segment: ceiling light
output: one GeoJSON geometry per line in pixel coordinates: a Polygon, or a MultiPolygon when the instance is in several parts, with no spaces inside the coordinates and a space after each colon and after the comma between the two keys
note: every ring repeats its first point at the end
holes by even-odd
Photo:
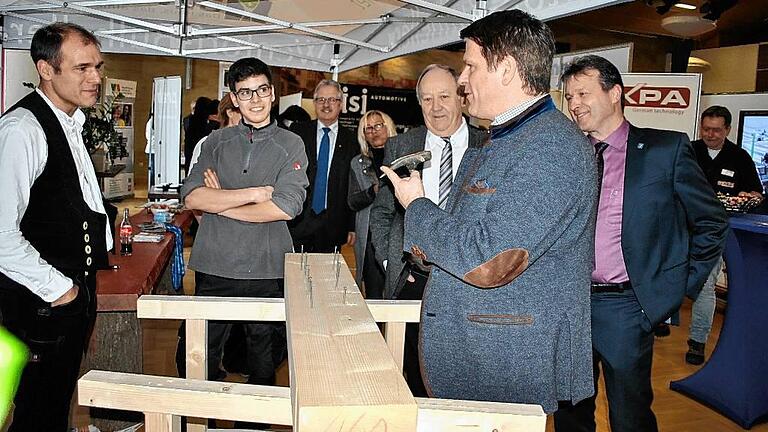
{"type": "Polygon", "coordinates": [[[685,3],[676,3],[674,6],[681,9],[692,10],[696,10],[697,8],[696,6],[685,3]]]}
{"type": "Polygon", "coordinates": [[[661,26],[669,32],[679,36],[688,37],[686,38],[697,36],[708,32],[714,30],[716,26],[715,22],[697,16],[687,15],[678,15],[667,17],[662,19],[661,26]]]}

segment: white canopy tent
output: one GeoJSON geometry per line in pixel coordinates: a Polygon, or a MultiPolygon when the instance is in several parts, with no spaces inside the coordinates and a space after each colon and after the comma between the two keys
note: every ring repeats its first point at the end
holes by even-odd
{"type": "Polygon", "coordinates": [[[494,11],[518,8],[526,11],[545,21],[627,1],[621,0],[298,0],[0,0],[0,13],[3,17],[3,47],[28,49],[34,32],[41,26],[56,21],[75,22],[93,31],[101,39],[104,52],[178,56],[226,61],[233,61],[244,56],[256,56],[271,65],[337,73],[402,55],[457,42],[460,30],[474,20],[494,11]]]}

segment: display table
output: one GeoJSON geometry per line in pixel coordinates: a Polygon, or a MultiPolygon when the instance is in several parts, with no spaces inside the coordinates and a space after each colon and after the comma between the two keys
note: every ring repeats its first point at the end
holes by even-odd
{"type": "Polygon", "coordinates": [[[726,243],[725,258],[728,271],[728,301],[725,319],[718,343],[710,359],[699,371],[688,377],[670,384],[671,389],[688,395],[714,408],[744,428],[749,428],[759,419],[768,415],[768,215],[733,215],[730,219],[731,230],[726,243]]]}
{"type": "MultiPolygon", "coordinates": [[[[143,358],[142,329],[136,314],[136,303],[139,296],[146,294],[176,294],[171,285],[170,265],[174,244],[174,236],[168,232],[159,243],[134,243],[132,256],[121,256],[117,254],[109,254],[109,265],[118,265],[119,269],[97,271],[97,316],[87,355],[82,367],[82,373],[95,369],[124,372],[143,373],[143,358]]],[[[91,414],[95,425],[102,430],[115,430],[123,428],[135,422],[136,414],[123,414],[112,411],[94,410],[91,414]]],[[[193,216],[191,211],[185,211],[174,216],[172,223],[185,231],[192,224],[193,216]]],[[[144,209],[130,218],[135,233],[139,232],[138,224],[151,221],[152,215],[144,209]]],[[[119,251],[120,246],[118,242],[115,247],[119,251]]]]}
{"type": "MultiPolygon", "coordinates": [[[[174,236],[167,232],[160,243],[134,243],[132,256],[122,256],[118,254],[109,254],[110,265],[117,265],[119,269],[99,271],[97,275],[98,312],[119,311],[136,311],[136,299],[141,295],[152,293],[164,294],[173,292],[170,282],[170,273],[166,271],[173,251],[174,236]]],[[[189,228],[194,218],[191,211],[184,211],[174,216],[172,223],[185,231],[189,228]]],[[[152,215],[143,210],[130,218],[135,233],[139,232],[138,224],[152,221],[152,215]]],[[[119,252],[119,243],[116,248],[119,252]]]]}

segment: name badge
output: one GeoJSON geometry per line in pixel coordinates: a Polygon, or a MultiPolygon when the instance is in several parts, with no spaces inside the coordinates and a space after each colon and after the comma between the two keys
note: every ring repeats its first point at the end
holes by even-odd
{"type": "Polygon", "coordinates": [[[725,176],[732,177],[735,175],[735,172],[731,170],[726,169],[722,169],[721,172],[721,174],[725,176]]]}
{"type": "Polygon", "coordinates": [[[718,181],[717,184],[719,186],[730,188],[734,188],[736,183],[723,181],[718,181]]]}

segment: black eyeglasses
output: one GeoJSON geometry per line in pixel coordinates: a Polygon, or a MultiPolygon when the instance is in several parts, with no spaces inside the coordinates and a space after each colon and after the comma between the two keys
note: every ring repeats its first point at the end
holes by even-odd
{"type": "Polygon", "coordinates": [[[368,126],[364,127],[364,133],[370,134],[381,130],[386,125],[383,123],[378,123],[368,126]]]}
{"type": "Polygon", "coordinates": [[[341,98],[335,97],[315,97],[314,100],[316,103],[322,105],[326,103],[332,104],[337,103],[341,101],[341,98]]]}
{"type": "Polygon", "coordinates": [[[238,100],[243,101],[247,101],[252,99],[255,92],[258,97],[263,98],[271,96],[272,92],[272,86],[268,85],[262,85],[254,89],[246,88],[242,88],[236,91],[236,95],[238,100]]]}

